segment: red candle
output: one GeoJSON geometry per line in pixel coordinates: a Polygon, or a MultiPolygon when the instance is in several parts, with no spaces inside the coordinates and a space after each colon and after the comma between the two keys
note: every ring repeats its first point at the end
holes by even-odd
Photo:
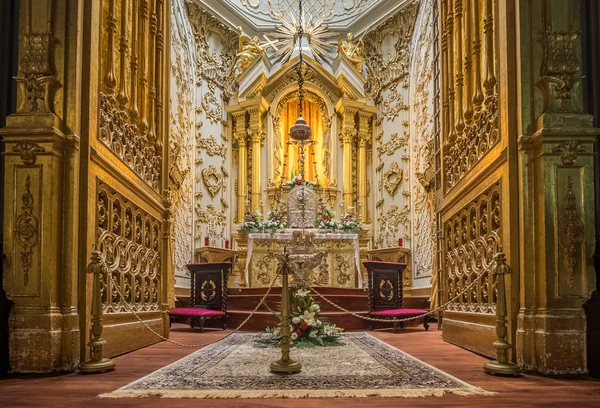
{"type": "Polygon", "coordinates": [[[225,240],[225,249],[229,249],[229,240],[225,240]]]}
{"type": "Polygon", "coordinates": [[[398,238],[398,246],[401,247],[403,246],[403,238],[398,238]]]}
{"type": "Polygon", "coordinates": [[[209,237],[205,237],[204,244],[205,246],[209,246],[209,237]]]}

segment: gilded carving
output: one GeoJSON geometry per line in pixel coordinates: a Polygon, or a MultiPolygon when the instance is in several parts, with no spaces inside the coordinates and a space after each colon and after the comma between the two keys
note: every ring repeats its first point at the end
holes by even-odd
{"type": "Polygon", "coordinates": [[[56,79],[52,60],[54,47],[57,40],[51,32],[40,33],[36,32],[31,32],[23,35],[23,56],[20,61],[19,68],[21,75],[15,78],[20,88],[21,92],[20,104],[18,108],[19,113],[33,112],[46,113],[52,113],[53,95],[58,83],[56,79]]]}
{"type": "Polygon", "coordinates": [[[205,211],[198,203],[195,210],[197,217],[197,222],[200,224],[207,224],[212,221],[223,225],[226,221],[226,217],[224,209],[216,211],[213,205],[211,204],[208,205],[205,211]]]}
{"type": "Polygon", "coordinates": [[[562,165],[567,166],[572,166],[577,158],[579,154],[585,153],[586,149],[580,145],[577,141],[572,140],[567,142],[562,143],[552,149],[553,152],[561,155],[560,158],[562,165]]]}
{"type": "Polygon", "coordinates": [[[395,194],[403,179],[403,170],[399,166],[397,162],[393,162],[388,170],[383,174],[384,178],[384,186],[388,193],[393,197],[395,194]]]}
{"type": "Polygon", "coordinates": [[[196,137],[196,144],[198,149],[205,149],[206,153],[210,156],[218,156],[224,158],[226,157],[227,149],[227,144],[223,143],[219,144],[216,139],[212,134],[207,138],[203,138],[198,134],[196,137]]]}
{"type": "Polygon", "coordinates": [[[397,133],[393,133],[390,138],[390,140],[384,143],[377,147],[379,158],[385,154],[392,156],[396,150],[400,149],[399,148],[408,146],[408,133],[403,137],[399,137],[397,133]]]}
{"type": "Polygon", "coordinates": [[[383,103],[381,112],[384,117],[389,121],[394,120],[398,116],[401,111],[407,111],[410,107],[404,103],[404,98],[402,94],[398,92],[397,86],[393,86],[389,94],[385,99],[383,103]]]}
{"type": "Polygon", "coordinates": [[[201,105],[210,123],[223,123],[223,108],[221,102],[216,99],[215,92],[215,86],[213,82],[208,82],[208,91],[204,93],[201,101],[201,105]]]}
{"type": "Polygon", "coordinates": [[[400,80],[408,75],[410,58],[409,48],[418,10],[418,2],[412,2],[401,10],[395,15],[381,24],[373,28],[363,36],[365,47],[367,74],[367,79],[365,83],[365,90],[370,97],[378,99],[381,91],[397,84],[400,80]],[[393,50],[389,50],[387,55],[382,54],[382,44],[389,35],[395,40],[393,50]]]}
{"type": "Polygon", "coordinates": [[[201,172],[203,181],[210,195],[214,198],[216,194],[220,191],[223,186],[223,175],[217,172],[215,166],[211,165],[209,167],[202,170],[201,172]]]}
{"type": "Polygon", "coordinates": [[[106,261],[109,276],[104,277],[102,283],[102,302],[104,313],[116,313],[129,311],[129,307],[136,311],[147,311],[158,310],[161,302],[159,289],[160,285],[162,234],[162,227],[160,222],[140,208],[136,206],[103,182],[99,182],[97,188],[97,246],[106,261]]]}
{"type": "MultiPolygon", "coordinates": [[[[444,265],[443,269],[447,300],[455,296],[493,262],[493,257],[498,251],[501,244],[500,236],[501,216],[501,189],[499,184],[495,184],[449,219],[444,224],[444,242],[443,253],[444,265]]],[[[449,305],[449,310],[477,313],[494,314],[496,305],[495,278],[491,267],[477,285],[449,305]]]]}
{"type": "Polygon", "coordinates": [[[35,164],[37,158],[37,154],[45,152],[44,148],[33,142],[25,141],[19,141],[14,147],[13,145],[12,151],[19,154],[23,164],[28,166],[35,164]]]}
{"type": "Polygon", "coordinates": [[[17,218],[15,222],[15,238],[21,249],[20,255],[21,267],[23,271],[23,283],[26,287],[29,282],[29,272],[33,262],[33,247],[38,244],[39,236],[39,221],[34,214],[34,198],[31,191],[31,176],[28,175],[25,182],[25,190],[22,196],[21,214],[17,218]]]}
{"type": "Polygon", "coordinates": [[[365,58],[365,46],[364,41],[365,40],[361,39],[356,42],[354,40],[354,36],[352,33],[348,33],[345,41],[338,39],[338,43],[337,54],[339,55],[343,54],[355,65],[358,70],[362,73],[362,69],[365,58]]]}
{"type": "Polygon", "coordinates": [[[541,70],[541,79],[537,85],[542,89],[544,97],[544,112],[580,112],[581,108],[576,105],[573,93],[574,88],[578,86],[582,78],[576,75],[580,68],[580,61],[576,51],[580,33],[576,32],[553,31],[548,27],[539,40],[542,46],[543,56],[541,70]]]}
{"type": "Polygon", "coordinates": [[[562,214],[559,220],[559,244],[564,248],[563,259],[564,265],[567,275],[570,288],[573,289],[574,285],[574,274],[577,264],[578,252],[584,239],[585,230],[583,221],[578,213],[576,202],[577,200],[573,191],[572,180],[571,175],[567,179],[567,183],[562,214]]]}

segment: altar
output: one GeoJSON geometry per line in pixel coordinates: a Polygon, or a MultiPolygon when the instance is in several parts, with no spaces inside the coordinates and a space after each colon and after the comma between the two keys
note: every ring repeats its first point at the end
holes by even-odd
{"type": "MultiPolygon", "coordinates": [[[[361,270],[359,234],[355,233],[314,233],[314,252],[327,252],[320,265],[312,270],[309,275],[310,284],[317,286],[343,288],[363,288],[363,278],[361,270]]],[[[247,256],[244,272],[245,280],[250,288],[256,288],[269,287],[275,279],[278,265],[274,254],[283,252],[283,248],[292,241],[292,232],[277,232],[275,233],[248,233],[247,256]]],[[[275,286],[280,286],[281,282],[276,282],[275,286]]]]}

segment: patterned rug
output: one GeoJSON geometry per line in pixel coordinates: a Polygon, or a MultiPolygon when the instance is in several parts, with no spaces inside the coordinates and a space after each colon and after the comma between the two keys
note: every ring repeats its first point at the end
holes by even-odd
{"type": "Polygon", "coordinates": [[[490,395],[494,394],[468,384],[415,358],[408,354],[389,345],[366,333],[346,333],[343,338],[345,346],[293,349],[291,357],[300,361],[303,366],[301,373],[290,375],[271,374],[269,364],[280,357],[280,350],[276,348],[259,348],[252,340],[254,334],[235,334],[148,375],[113,392],[99,396],[113,398],[158,396],[170,398],[252,398],[363,397],[373,396],[388,397],[412,397],[441,396],[446,392],[462,395],[490,395]]]}

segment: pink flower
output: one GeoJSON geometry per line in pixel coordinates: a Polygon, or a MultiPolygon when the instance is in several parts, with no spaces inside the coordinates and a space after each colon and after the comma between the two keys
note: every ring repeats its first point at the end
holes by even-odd
{"type": "Polygon", "coordinates": [[[303,182],[304,181],[300,179],[296,179],[296,183],[297,185],[301,185],[303,182]]]}
{"type": "Polygon", "coordinates": [[[346,221],[350,221],[351,219],[351,215],[346,215],[344,219],[346,221]]]}

